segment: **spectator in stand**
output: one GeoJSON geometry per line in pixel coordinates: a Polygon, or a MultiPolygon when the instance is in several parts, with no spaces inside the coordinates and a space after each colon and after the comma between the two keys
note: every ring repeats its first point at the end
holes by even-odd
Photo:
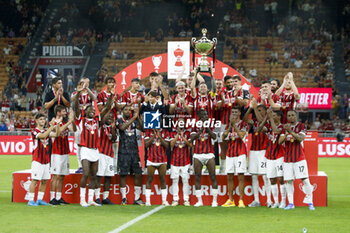
{"type": "Polygon", "coordinates": [[[7,97],[6,95],[4,96],[3,96],[1,108],[1,111],[4,113],[6,113],[10,111],[10,102],[7,97]]]}
{"type": "Polygon", "coordinates": [[[299,56],[294,63],[295,67],[297,68],[301,68],[303,64],[303,62],[299,56]]]}
{"type": "Polygon", "coordinates": [[[241,48],[242,59],[247,59],[248,57],[248,45],[244,44],[243,44],[241,48]]]}
{"type": "Polygon", "coordinates": [[[265,51],[271,51],[273,48],[273,46],[271,42],[269,41],[267,41],[265,45],[265,51]]]}
{"type": "Polygon", "coordinates": [[[74,89],[73,76],[71,73],[70,71],[67,76],[67,91],[70,95],[73,90],[74,89]]]}
{"type": "Polygon", "coordinates": [[[7,128],[5,121],[5,120],[2,119],[0,125],[0,131],[8,131],[7,128]]]}
{"type": "Polygon", "coordinates": [[[146,29],[144,36],[144,42],[146,43],[150,43],[151,41],[151,36],[149,31],[147,30],[146,29]]]}

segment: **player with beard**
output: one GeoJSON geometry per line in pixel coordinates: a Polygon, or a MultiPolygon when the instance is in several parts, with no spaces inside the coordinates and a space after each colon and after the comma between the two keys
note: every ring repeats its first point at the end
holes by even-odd
{"type": "Polygon", "coordinates": [[[272,79],[270,82],[271,86],[271,90],[273,94],[274,92],[274,95],[279,88],[280,86],[280,81],[277,79],[272,79]]]}
{"type": "Polygon", "coordinates": [[[202,198],[201,179],[202,169],[203,165],[206,165],[208,169],[209,175],[211,181],[212,191],[213,196],[212,207],[218,207],[217,199],[218,191],[218,186],[216,177],[215,172],[215,158],[214,151],[212,143],[212,139],[214,140],[216,139],[216,135],[210,127],[205,127],[204,122],[208,121],[209,119],[207,111],[203,109],[198,110],[198,115],[201,127],[195,127],[195,128],[191,135],[191,140],[194,146],[194,152],[193,157],[194,161],[195,183],[195,193],[198,200],[194,206],[198,207],[203,205],[202,198]]]}
{"type": "Polygon", "coordinates": [[[260,88],[260,95],[257,100],[258,103],[266,106],[266,108],[269,108],[271,106],[273,110],[279,110],[281,106],[278,104],[279,98],[276,94],[272,92],[271,88],[272,86],[270,82],[268,81],[263,81],[263,82],[260,88]]]}
{"type": "Polygon", "coordinates": [[[287,120],[289,123],[285,125],[278,142],[280,144],[284,143],[286,152],[285,154],[283,166],[284,175],[284,179],[287,183],[286,185],[287,195],[289,203],[285,209],[287,210],[295,208],[294,203],[294,179],[301,179],[304,185],[302,189],[306,195],[303,201],[306,204],[308,204],[310,210],[315,210],[313,203],[313,187],[310,182],[308,173],[308,169],[303,146],[303,141],[306,135],[306,130],[305,125],[299,122],[298,121],[297,113],[293,110],[289,110],[287,114],[287,120]]]}
{"type": "Polygon", "coordinates": [[[179,117],[187,119],[185,115],[191,115],[193,110],[193,105],[192,100],[193,102],[191,95],[187,94],[185,88],[185,83],[181,81],[176,83],[176,86],[177,94],[172,97],[169,111],[171,115],[172,114],[176,114],[175,115],[174,121],[176,121],[179,117]]]}
{"type": "MultiPolygon", "coordinates": [[[[221,129],[221,135],[228,127],[233,106],[239,106],[241,109],[241,113],[244,113],[244,109],[247,105],[249,101],[250,97],[249,91],[242,89],[241,82],[241,76],[237,75],[232,76],[225,76],[224,79],[225,88],[222,91],[220,96],[222,101],[218,105],[218,109],[222,110],[221,119],[222,126],[221,129]]],[[[228,142],[225,140],[220,143],[221,153],[221,158],[226,158],[226,155],[228,147],[228,142]]],[[[226,165],[225,159],[220,161],[220,170],[222,174],[225,169],[225,163],[226,165]]]]}
{"type": "Polygon", "coordinates": [[[177,122],[177,127],[175,132],[171,132],[171,138],[170,145],[172,149],[172,152],[170,177],[172,181],[173,199],[172,206],[177,206],[179,203],[179,179],[181,175],[183,186],[184,206],[190,206],[189,197],[189,190],[190,188],[189,183],[190,173],[189,175],[190,165],[190,148],[193,146],[191,142],[190,131],[185,129],[185,122],[183,118],[179,118],[177,122]]]}
{"type": "Polygon", "coordinates": [[[244,141],[243,141],[246,135],[247,129],[247,124],[240,119],[241,112],[240,111],[240,107],[234,105],[230,118],[230,123],[226,131],[223,133],[222,138],[229,141],[228,150],[226,161],[226,166],[227,182],[229,199],[225,203],[222,207],[234,207],[235,203],[233,199],[234,184],[233,179],[235,173],[238,173],[240,198],[239,202],[238,207],[245,208],[244,201],[243,203],[245,180],[244,173],[246,172],[246,168],[247,152],[246,147],[244,141]]]}
{"type": "Polygon", "coordinates": [[[181,81],[185,81],[185,90],[186,94],[191,95],[191,89],[193,81],[194,81],[194,85],[196,86],[196,85],[197,79],[199,83],[205,83],[205,81],[203,77],[199,74],[198,73],[196,79],[194,79],[196,71],[196,67],[195,70],[191,71],[186,80],[182,80],[184,75],[185,67],[184,65],[183,67],[182,74],[181,72],[176,80],[176,84],[181,81]]]}
{"type": "Polygon", "coordinates": [[[283,83],[279,89],[277,90],[275,94],[279,96],[279,103],[281,107],[281,111],[283,114],[282,124],[286,124],[287,122],[287,112],[295,109],[296,102],[300,99],[300,96],[297,88],[294,82],[293,77],[293,75],[290,71],[284,78],[283,83]]]}
{"type": "Polygon", "coordinates": [[[142,130],[142,123],[140,120],[138,112],[140,109],[136,108],[133,116],[131,118],[131,107],[127,105],[122,109],[122,118],[117,120],[117,126],[119,130],[120,137],[119,141],[118,160],[118,172],[120,175],[120,188],[122,196],[122,205],[127,205],[126,190],[126,181],[127,175],[134,175],[134,189],[135,187],[134,196],[135,194],[134,203],[136,205],[145,205],[140,196],[142,192],[141,186],[142,184],[142,169],[140,160],[139,155],[139,151],[137,141],[137,137],[136,130],[142,130]]]}
{"type": "MultiPolygon", "coordinates": [[[[80,80],[77,87],[77,91],[73,92],[71,98],[72,102],[75,102],[75,98],[79,98],[79,107],[81,111],[83,116],[85,115],[84,110],[89,106],[91,106],[96,99],[96,95],[89,89],[89,85],[90,81],[88,77],[84,77],[80,79],[80,80]]],[[[79,144],[80,140],[79,135],[80,137],[80,132],[76,130],[75,135],[75,142],[77,145],[77,150],[76,155],[78,162],[79,167],[76,173],[82,173],[81,157],[80,150],[81,148],[79,144]]]]}

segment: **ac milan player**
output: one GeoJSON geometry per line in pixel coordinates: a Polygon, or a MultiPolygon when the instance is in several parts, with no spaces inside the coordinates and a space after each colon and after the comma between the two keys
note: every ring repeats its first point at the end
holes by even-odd
{"type": "Polygon", "coordinates": [[[235,203],[233,197],[234,185],[233,178],[235,173],[238,174],[240,198],[239,202],[238,207],[245,208],[244,201],[243,203],[245,180],[244,174],[246,171],[246,158],[247,152],[246,147],[244,141],[245,136],[248,129],[246,122],[240,120],[241,108],[237,106],[233,106],[230,118],[230,123],[227,129],[223,134],[222,137],[223,140],[228,140],[228,148],[226,162],[226,167],[227,181],[229,198],[222,207],[234,207],[235,203]]]}
{"type": "MultiPolygon", "coordinates": [[[[221,117],[222,111],[219,107],[219,106],[221,102],[221,93],[223,89],[223,80],[221,79],[217,79],[215,80],[216,84],[216,92],[217,92],[214,98],[214,119],[221,122],[221,117]]],[[[226,157],[225,156],[224,158],[222,153],[220,153],[219,144],[219,142],[222,142],[220,135],[221,133],[221,127],[219,128],[215,128],[214,131],[217,135],[217,139],[215,140],[214,147],[214,153],[217,159],[218,158],[220,157],[220,166],[219,172],[220,174],[224,173],[225,163],[224,165],[221,161],[225,161],[226,157]]]]}
{"type": "Polygon", "coordinates": [[[118,93],[115,93],[115,84],[116,82],[114,78],[112,77],[106,77],[105,82],[106,86],[106,90],[103,91],[98,94],[97,99],[97,107],[100,113],[107,103],[109,96],[111,95],[113,96],[112,105],[112,111],[114,115],[115,121],[118,117],[117,111],[122,108],[121,107],[118,101],[119,101],[120,97],[118,93]]]}
{"type": "Polygon", "coordinates": [[[162,129],[147,129],[145,136],[145,145],[147,149],[147,175],[148,173],[146,188],[146,206],[151,206],[150,198],[151,194],[151,188],[154,176],[155,169],[158,169],[159,176],[161,189],[162,203],[165,206],[170,206],[166,199],[167,197],[167,192],[165,180],[165,176],[167,167],[167,158],[166,151],[169,147],[169,137],[168,132],[162,129]]]}
{"type": "MultiPolygon", "coordinates": [[[[81,115],[85,115],[84,111],[88,106],[92,106],[93,103],[96,99],[96,95],[89,89],[89,85],[90,81],[89,78],[83,77],[79,82],[78,86],[77,87],[77,91],[73,93],[72,94],[71,98],[72,102],[75,102],[75,98],[79,98],[79,107],[81,111],[81,115]]],[[[80,152],[81,148],[79,144],[80,138],[79,139],[80,133],[81,132],[77,131],[75,133],[75,142],[77,145],[77,151],[76,155],[78,162],[79,167],[76,173],[82,173],[81,156],[80,152]]]]}
{"type": "Polygon", "coordinates": [[[282,86],[276,91],[276,95],[280,96],[279,97],[279,103],[281,106],[281,110],[283,114],[282,124],[288,123],[287,122],[287,112],[290,110],[294,110],[296,102],[300,99],[300,96],[297,88],[293,80],[293,75],[290,71],[284,78],[284,80],[282,86]],[[282,90],[285,89],[284,91],[282,90]]]}
{"type": "Polygon", "coordinates": [[[149,77],[150,87],[151,88],[147,88],[144,90],[145,102],[148,102],[148,94],[153,91],[156,91],[161,98],[161,99],[158,100],[158,102],[164,101],[164,104],[167,104],[167,101],[169,101],[169,94],[166,90],[163,85],[163,76],[159,74],[156,72],[152,72],[149,77]]]}
{"type": "Polygon", "coordinates": [[[66,115],[67,117],[66,107],[62,105],[57,105],[55,108],[55,112],[56,118],[55,125],[57,125],[56,130],[54,130],[59,132],[51,133],[57,135],[57,137],[52,136],[52,147],[51,164],[50,171],[53,176],[52,177],[50,187],[50,204],[56,205],[65,204],[70,204],[62,199],[63,182],[65,175],[69,175],[69,152],[68,135],[70,129],[73,133],[76,129],[76,126],[74,120],[74,113],[72,110],[70,113],[68,121],[67,122],[66,115]]]}
{"type": "MultiPolygon", "coordinates": [[[[195,70],[191,71],[186,80],[185,81],[186,85],[185,86],[185,90],[186,94],[191,95],[191,87],[194,80],[194,85],[196,85],[196,83],[197,79],[199,83],[205,83],[205,81],[203,77],[199,74],[198,73],[195,81],[194,77],[197,69],[196,67],[195,70]]],[[[180,73],[176,80],[176,84],[177,83],[181,81],[182,81],[184,75],[185,69],[185,64],[183,67],[182,73],[180,73]]]]}
{"type": "Polygon", "coordinates": [[[213,196],[212,207],[217,207],[218,205],[217,201],[218,189],[217,181],[215,173],[215,158],[214,151],[212,143],[212,139],[214,140],[216,139],[216,135],[210,127],[205,127],[205,122],[209,120],[208,114],[206,110],[200,109],[198,112],[199,122],[198,126],[191,135],[191,140],[194,145],[194,152],[193,156],[194,162],[195,182],[196,196],[199,201],[193,206],[198,207],[203,205],[202,199],[201,180],[202,169],[203,165],[206,165],[208,169],[209,175],[212,185],[212,192],[213,196]]]}
{"type": "Polygon", "coordinates": [[[53,118],[51,122],[51,126],[45,131],[44,127],[46,123],[46,119],[45,114],[39,113],[35,116],[36,122],[36,128],[32,130],[32,137],[35,147],[32,153],[33,155],[31,167],[32,181],[29,188],[28,197],[29,200],[28,205],[31,206],[46,205],[50,205],[43,200],[44,194],[46,187],[47,182],[50,178],[49,169],[50,158],[48,146],[49,136],[55,126],[55,118],[53,118]],[[37,202],[34,201],[35,189],[40,180],[39,193],[38,191],[37,202]]]}
{"type": "Polygon", "coordinates": [[[172,206],[177,206],[179,203],[179,179],[181,175],[183,186],[184,206],[190,206],[189,199],[189,180],[190,176],[189,172],[190,168],[190,149],[193,145],[192,146],[191,140],[190,131],[185,129],[185,122],[183,118],[178,118],[176,132],[171,132],[171,138],[170,145],[172,149],[172,152],[170,178],[172,179],[172,183],[173,199],[172,206]]]}
{"type": "Polygon", "coordinates": [[[135,78],[131,80],[131,89],[128,91],[123,93],[122,97],[121,98],[121,107],[126,106],[124,105],[128,104],[131,106],[131,110],[134,110],[135,108],[139,108],[140,104],[144,101],[144,96],[139,92],[138,91],[140,87],[140,79],[136,78],[135,78]]]}
{"type": "Polygon", "coordinates": [[[78,98],[76,98],[74,106],[75,108],[75,113],[77,118],[76,123],[81,133],[80,139],[81,151],[81,156],[83,171],[83,173],[80,184],[80,203],[82,207],[87,207],[91,205],[100,206],[100,205],[93,201],[94,189],[100,188],[98,186],[96,174],[97,173],[98,165],[99,154],[97,149],[98,145],[99,135],[98,137],[99,122],[101,118],[103,119],[104,115],[110,110],[112,105],[114,93],[110,93],[107,102],[106,107],[104,107],[99,115],[95,116],[95,108],[92,106],[87,107],[85,110],[85,116],[81,115],[79,107],[78,98]],[[88,178],[90,179],[89,183],[89,187],[88,204],[85,199],[86,193],[86,184],[88,178]]]}
{"type": "Polygon", "coordinates": [[[266,108],[269,108],[271,106],[273,110],[279,110],[281,106],[278,104],[279,98],[280,97],[273,93],[272,94],[271,87],[271,83],[268,81],[263,81],[263,82],[260,88],[260,95],[257,100],[258,103],[266,106],[266,108]]]}
{"type": "Polygon", "coordinates": [[[103,184],[104,189],[102,203],[100,197],[100,187],[98,187],[95,190],[96,203],[101,204],[113,205],[109,198],[110,185],[111,179],[114,175],[114,159],[113,161],[114,154],[113,147],[113,143],[116,139],[116,125],[114,120],[114,116],[112,112],[108,112],[103,118],[100,127],[98,147],[99,153],[100,154],[98,162],[97,181],[98,185],[100,185],[102,177],[104,177],[104,186],[103,184]]]}
{"type": "Polygon", "coordinates": [[[253,108],[256,117],[255,121],[251,120],[246,121],[251,125],[250,133],[252,133],[252,142],[249,155],[248,168],[249,173],[252,175],[252,185],[254,197],[254,201],[247,206],[252,207],[256,207],[260,206],[259,193],[259,185],[258,176],[262,175],[264,182],[264,187],[267,199],[266,207],[271,207],[271,193],[269,181],[266,175],[266,160],[265,156],[267,143],[267,137],[265,133],[258,131],[259,125],[266,117],[266,106],[261,104],[257,106],[255,99],[253,98],[250,103],[250,107],[245,115],[244,119],[246,119],[253,108]]]}
{"type": "MultiPolygon", "coordinates": [[[[241,107],[241,112],[243,112],[244,107],[248,104],[250,97],[249,90],[243,90],[241,86],[241,79],[239,75],[232,76],[225,76],[224,79],[225,88],[222,91],[220,96],[221,100],[218,105],[218,108],[222,110],[221,119],[222,126],[221,130],[222,134],[226,129],[230,121],[230,117],[233,106],[237,106],[241,107]]],[[[221,142],[222,137],[220,137],[221,158],[226,158],[226,155],[228,147],[228,142],[225,140],[221,142]]],[[[220,174],[224,173],[225,169],[225,159],[220,161],[220,174]]]]}
{"type": "Polygon", "coordinates": [[[271,86],[271,90],[273,94],[274,92],[274,95],[279,88],[280,86],[280,81],[277,79],[272,79],[270,82],[271,86]]]}
{"type": "Polygon", "coordinates": [[[297,114],[294,110],[290,110],[287,114],[287,119],[289,123],[284,125],[284,130],[283,130],[279,139],[279,144],[284,143],[286,152],[284,159],[283,169],[284,173],[284,179],[287,183],[286,185],[287,195],[289,203],[285,209],[289,210],[295,208],[294,203],[294,184],[293,186],[294,179],[300,179],[303,181],[304,185],[302,189],[306,196],[303,201],[306,204],[308,204],[310,210],[315,210],[313,203],[313,187],[310,183],[307,164],[305,157],[305,154],[303,146],[303,141],[306,135],[306,130],[305,125],[297,121],[297,114]]]}
{"type": "Polygon", "coordinates": [[[180,81],[176,83],[176,89],[178,93],[172,97],[169,112],[176,115],[176,119],[180,117],[186,118],[185,117],[186,114],[191,115],[193,110],[192,96],[185,92],[185,83],[181,81],[180,81]]]}
{"type": "Polygon", "coordinates": [[[135,205],[145,205],[140,196],[142,192],[141,186],[142,184],[142,169],[139,154],[137,139],[137,130],[142,130],[142,124],[140,120],[138,112],[140,109],[136,108],[133,116],[131,118],[131,107],[127,105],[122,109],[122,118],[117,120],[117,126],[119,130],[120,137],[119,141],[118,158],[118,172],[120,176],[120,188],[122,196],[122,200],[121,205],[127,205],[126,190],[126,181],[127,175],[134,175],[134,186],[135,190],[134,193],[135,197],[134,202],[135,205]]]}

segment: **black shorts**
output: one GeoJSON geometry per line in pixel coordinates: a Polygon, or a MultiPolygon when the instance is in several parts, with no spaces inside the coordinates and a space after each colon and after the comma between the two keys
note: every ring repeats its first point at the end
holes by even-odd
{"type": "Polygon", "coordinates": [[[142,169],[140,160],[138,154],[131,154],[119,153],[118,156],[118,174],[121,175],[127,175],[138,174],[142,174],[142,169]]]}

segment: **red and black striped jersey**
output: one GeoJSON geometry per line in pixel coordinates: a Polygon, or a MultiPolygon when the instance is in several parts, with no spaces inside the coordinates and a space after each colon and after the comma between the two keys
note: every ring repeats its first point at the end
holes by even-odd
{"type": "Polygon", "coordinates": [[[39,139],[37,135],[45,133],[45,130],[41,130],[38,128],[36,128],[31,131],[34,148],[32,154],[32,161],[34,161],[38,162],[42,164],[48,164],[50,161],[50,157],[48,145],[49,145],[49,137],[48,137],[44,139],[39,139]]]}
{"type": "MultiPolygon", "coordinates": [[[[86,108],[92,105],[93,105],[93,101],[89,94],[87,93],[81,93],[78,97],[79,108],[82,112],[82,116],[84,116],[84,112],[86,108]]],[[[76,91],[72,93],[72,97],[73,96],[77,94],[77,91],[76,91]]]]}
{"type": "Polygon", "coordinates": [[[193,107],[193,99],[191,95],[185,94],[184,97],[179,96],[179,94],[175,94],[171,99],[171,106],[174,106],[175,106],[175,110],[175,115],[187,115],[184,107],[182,103],[177,103],[176,107],[175,104],[177,98],[182,99],[184,99],[185,102],[188,106],[193,107]]]}
{"type": "Polygon", "coordinates": [[[85,147],[93,149],[97,149],[98,147],[98,143],[99,137],[98,133],[100,117],[99,115],[93,118],[89,118],[81,117],[80,118],[76,120],[76,124],[81,134],[80,137],[80,144],[78,145],[85,147]]]}
{"type": "MultiPolygon", "coordinates": [[[[193,152],[197,154],[203,154],[214,153],[213,144],[210,135],[204,129],[204,132],[200,134],[200,136],[194,141],[193,142],[194,148],[193,152]]],[[[193,134],[199,132],[200,130],[201,129],[197,128],[191,133],[193,134]]]]}
{"type": "Polygon", "coordinates": [[[214,99],[209,92],[207,95],[203,96],[202,97],[199,93],[193,100],[193,112],[192,114],[193,118],[197,119],[197,120],[199,119],[197,113],[200,109],[204,109],[208,114],[208,118],[210,119],[214,117],[214,99]]]}
{"type": "MultiPolygon", "coordinates": [[[[103,105],[103,106],[107,104],[108,99],[111,94],[112,93],[108,93],[105,91],[103,91],[99,93],[97,97],[97,105],[103,105]]],[[[112,107],[113,116],[114,114],[114,119],[117,119],[118,117],[118,113],[115,105],[113,109],[112,107]]],[[[117,96],[117,100],[121,99],[120,98],[120,97],[118,93],[114,94],[117,96]]]]}
{"type": "MultiPolygon", "coordinates": [[[[297,162],[305,159],[305,154],[304,150],[303,143],[296,140],[292,135],[288,134],[284,143],[285,145],[285,150],[286,150],[284,162],[290,163],[291,162],[297,162]]],[[[299,122],[295,125],[291,125],[291,130],[295,132],[297,134],[302,134],[306,135],[306,130],[305,125],[299,122]]],[[[284,128],[281,134],[281,136],[285,135],[287,133],[284,128]]]]}
{"type": "MultiPolygon", "coordinates": [[[[246,145],[245,144],[244,140],[242,140],[234,130],[233,128],[232,130],[228,135],[228,146],[227,157],[237,157],[241,155],[247,155],[246,145]]],[[[248,129],[247,124],[247,123],[241,120],[240,121],[236,123],[238,129],[241,131],[247,132],[248,129]]]]}
{"type": "MultiPolygon", "coordinates": [[[[285,156],[285,149],[283,145],[278,143],[280,136],[280,134],[275,134],[273,131],[270,123],[266,123],[265,127],[267,131],[268,140],[266,154],[265,152],[265,157],[270,160],[275,160],[285,156]]],[[[280,124],[276,127],[282,132],[283,128],[283,126],[284,125],[280,124]]]]}
{"type": "MultiPolygon", "coordinates": [[[[164,147],[161,143],[159,138],[155,138],[153,141],[153,143],[148,147],[147,152],[147,160],[151,161],[149,162],[160,163],[166,163],[167,161],[166,149],[164,147]]],[[[169,142],[170,140],[169,134],[167,131],[160,129],[161,136],[165,141],[169,142]]],[[[150,138],[152,138],[154,133],[152,129],[147,129],[145,133],[145,138],[143,139],[147,140],[150,138]]]]}
{"type": "Polygon", "coordinates": [[[129,92],[126,92],[122,95],[121,100],[121,104],[127,104],[131,103],[131,102],[135,96],[136,96],[135,100],[133,104],[134,107],[138,107],[138,98],[142,99],[141,100],[141,102],[144,102],[144,97],[140,92],[134,93],[131,92],[131,91],[127,91],[129,92]]]}
{"type": "Polygon", "coordinates": [[[222,110],[220,109],[217,110],[215,109],[220,102],[222,101],[221,98],[221,91],[220,91],[216,93],[215,92],[214,100],[213,98],[214,106],[214,119],[219,121],[219,120],[221,121],[222,110]]]}
{"type": "MultiPolygon", "coordinates": [[[[69,146],[68,135],[69,137],[69,130],[67,127],[67,129],[60,133],[61,134],[57,137],[53,137],[52,140],[52,154],[65,155],[70,153],[69,146]]],[[[59,127],[61,127],[65,124],[68,123],[63,121],[59,123],[59,127]]],[[[55,121],[55,125],[57,125],[57,121],[55,121]]]]}
{"type": "Polygon", "coordinates": [[[267,146],[267,141],[268,141],[266,133],[262,132],[258,132],[259,122],[256,120],[252,126],[253,128],[252,138],[252,142],[250,150],[256,151],[265,150],[267,146]]]}
{"type": "MultiPolygon", "coordinates": [[[[190,158],[190,149],[183,140],[179,137],[175,144],[173,149],[172,150],[171,165],[176,166],[185,166],[191,163],[190,158]]],[[[189,142],[191,138],[190,133],[188,130],[184,131],[184,136],[189,142]]],[[[171,132],[170,135],[170,139],[172,140],[176,137],[177,133],[178,132],[171,132]]]]}
{"type": "MultiPolygon", "coordinates": [[[[228,125],[230,121],[230,117],[233,106],[237,106],[238,104],[237,99],[235,98],[246,99],[250,100],[250,95],[248,90],[246,90],[240,89],[237,95],[237,97],[234,97],[234,90],[229,90],[225,88],[223,88],[222,92],[224,96],[224,100],[220,100],[223,102],[223,109],[221,117],[221,121],[223,125],[224,124],[228,125]]],[[[242,110],[242,115],[244,111],[242,110]]]]}
{"type": "MultiPolygon", "coordinates": [[[[267,108],[271,107],[271,106],[268,99],[266,98],[267,99],[262,99],[260,95],[257,100],[257,103],[260,104],[264,104],[267,108]]],[[[279,102],[279,96],[277,96],[277,95],[273,93],[272,95],[272,99],[274,103],[278,104],[279,102]]]]}
{"type": "Polygon", "coordinates": [[[113,158],[114,156],[113,146],[112,135],[112,127],[111,125],[103,124],[102,126],[101,124],[99,138],[98,149],[100,153],[111,157],[113,158]]]}
{"type": "Polygon", "coordinates": [[[295,108],[296,102],[295,97],[293,92],[289,93],[286,93],[284,90],[279,97],[279,102],[278,102],[281,106],[281,112],[283,113],[282,124],[286,124],[287,122],[287,112],[290,110],[294,110],[295,108]]]}

